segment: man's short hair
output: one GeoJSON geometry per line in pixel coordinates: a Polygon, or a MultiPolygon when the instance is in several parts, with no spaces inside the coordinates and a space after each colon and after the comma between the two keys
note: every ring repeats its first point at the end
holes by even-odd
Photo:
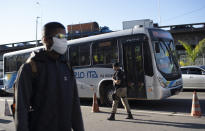
{"type": "Polygon", "coordinates": [[[57,29],[62,28],[60,29],[65,29],[65,28],[61,23],[57,22],[50,22],[46,24],[45,24],[43,28],[43,36],[48,37],[54,37],[52,36],[56,33],[57,29]]]}
{"type": "Polygon", "coordinates": [[[119,67],[119,63],[117,62],[115,63],[113,63],[113,67],[119,67]]]}
{"type": "MultiPolygon", "coordinates": [[[[57,22],[50,22],[46,24],[45,24],[43,28],[43,35],[42,33],[43,37],[42,35],[43,39],[49,40],[47,39],[52,39],[52,36],[53,38],[56,34],[59,28],[60,29],[65,29],[65,28],[61,23],[57,22]]],[[[51,46],[51,43],[47,43],[49,42],[45,43],[42,43],[46,45],[46,46],[48,50],[51,46]]]]}

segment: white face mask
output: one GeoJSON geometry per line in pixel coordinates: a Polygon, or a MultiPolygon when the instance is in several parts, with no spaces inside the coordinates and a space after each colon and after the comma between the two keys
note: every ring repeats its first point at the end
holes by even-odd
{"type": "Polygon", "coordinates": [[[67,49],[67,41],[64,37],[64,39],[60,39],[55,37],[53,37],[53,44],[51,48],[51,50],[53,50],[62,55],[65,54],[65,53],[67,49]]]}

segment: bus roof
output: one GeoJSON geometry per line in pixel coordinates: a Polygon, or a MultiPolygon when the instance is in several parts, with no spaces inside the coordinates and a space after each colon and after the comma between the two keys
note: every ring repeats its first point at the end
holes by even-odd
{"type": "MultiPolygon", "coordinates": [[[[77,43],[81,43],[93,41],[104,39],[112,38],[115,37],[131,35],[136,34],[146,34],[148,33],[148,29],[152,29],[163,30],[158,28],[154,28],[138,27],[140,28],[135,28],[124,30],[113,32],[103,34],[92,36],[76,39],[67,41],[68,45],[71,45],[77,43]]],[[[3,57],[14,55],[25,53],[31,52],[36,50],[44,48],[44,46],[40,46],[38,47],[32,48],[16,51],[11,52],[7,53],[4,54],[3,57]]]]}
{"type": "Polygon", "coordinates": [[[37,50],[44,48],[44,46],[38,46],[40,47],[31,48],[17,51],[9,52],[4,54],[3,57],[5,57],[19,54],[31,52],[37,50]]]}
{"type": "Polygon", "coordinates": [[[68,41],[68,45],[74,44],[77,43],[82,43],[92,41],[104,39],[111,38],[115,37],[124,36],[135,34],[141,34],[139,33],[147,34],[147,29],[149,28],[140,27],[138,28],[136,28],[124,30],[113,32],[103,34],[92,36],[82,38],[71,40],[68,41]]]}

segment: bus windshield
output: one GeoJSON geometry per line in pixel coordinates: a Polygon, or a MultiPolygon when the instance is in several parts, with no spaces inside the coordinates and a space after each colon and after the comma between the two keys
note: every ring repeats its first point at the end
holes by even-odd
{"type": "Polygon", "coordinates": [[[178,73],[177,63],[175,57],[175,48],[172,41],[158,40],[160,41],[157,41],[153,42],[155,51],[155,55],[156,63],[158,68],[162,73],[169,74],[174,74],[178,73]]]}

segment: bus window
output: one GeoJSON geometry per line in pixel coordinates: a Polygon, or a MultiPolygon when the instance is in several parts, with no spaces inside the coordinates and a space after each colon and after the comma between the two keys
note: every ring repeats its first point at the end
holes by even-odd
{"type": "Polygon", "coordinates": [[[114,41],[108,41],[100,42],[93,44],[92,49],[93,59],[93,63],[94,65],[101,64],[110,64],[118,60],[118,53],[117,42],[113,40],[114,41]]]}
{"type": "Polygon", "coordinates": [[[16,60],[16,64],[18,70],[22,64],[22,56],[17,56],[16,60]]]}
{"type": "Polygon", "coordinates": [[[78,57],[78,50],[77,46],[73,46],[71,47],[70,48],[70,52],[69,50],[70,55],[70,59],[72,66],[78,66],[79,64],[77,59],[78,57]]]}
{"type": "Polygon", "coordinates": [[[8,63],[5,64],[6,66],[5,70],[6,68],[6,72],[11,72],[16,71],[17,66],[16,68],[17,64],[15,64],[16,62],[16,56],[15,55],[7,58],[8,63]]]}
{"type": "Polygon", "coordinates": [[[23,55],[18,55],[16,59],[16,65],[17,63],[16,67],[17,66],[16,70],[20,70],[18,69],[20,68],[22,64],[24,64],[29,57],[30,55],[30,51],[29,53],[21,54],[23,55]]]}
{"type": "Polygon", "coordinates": [[[89,65],[90,63],[90,45],[88,44],[83,45],[81,44],[82,45],[71,46],[70,48],[70,52],[69,50],[70,54],[70,58],[72,66],[80,66],[89,65]]]}

